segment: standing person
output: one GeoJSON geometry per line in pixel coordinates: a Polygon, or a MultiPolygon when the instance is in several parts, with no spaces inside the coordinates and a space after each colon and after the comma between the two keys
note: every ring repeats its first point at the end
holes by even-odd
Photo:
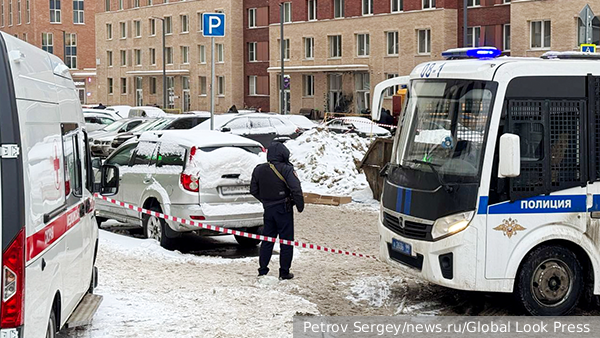
{"type": "MultiPolygon", "coordinates": [[[[263,235],[270,237],[278,237],[287,240],[293,240],[294,234],[293,205],[295,204],[298,212],[302,212],[304,208],[304,200],[300,182],[289,159],[290,153],[283,143],[275,142],[269,146],[267,154],[267,163],[260,164],[254,170],[252,175],[250,193],[264,205],[264,228],[263,235]]],[[[293,255],[293,247],[288,245],[281,245],[279,279],[291,279],[295,276],[290,272],[293,255]]],[[[259,262],[260,266],[258,270],[260,276],[266,275],[269,271],[268,267],[272,254],[274,243],[263,240],[261,245],[259,262]]]]}

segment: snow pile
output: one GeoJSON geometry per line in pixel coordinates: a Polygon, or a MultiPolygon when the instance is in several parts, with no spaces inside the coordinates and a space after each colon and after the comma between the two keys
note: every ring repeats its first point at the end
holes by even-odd
{"type": "Polygon", "coordinates": [[[262,162],[262,157],[256,155],[241,148],[227,147],[222,147],[209,152],[198,150],[193,157],[191,162],[186,169],[185,173],[199,178],[201,188],[214,188],[220,185],[223,175],[239,175],[238,180],[242,182],[250,182],[253,170],[256,166],[262,162]]]}
{"type": "Polygon", "coordinates": [[[365,302],[370,306],[377,307],[381,307],[385,305],[391,294],[391,285],[397,282],[402,282],[401,278],[384,279],[380,276],[370,276],[357,279],[353,281],[350,290],[353,293],[345,298],[358,305],[365,302]]]}
{"type": "Polygon", "coordinates": [[[286,145],[291,153],[291,161],[294,165],[301,182],[304,191],[328,195],[351,195],[353,192],[363,190],[369,186],[364,174],[357,169],[356,164],[362,160],[369,147],[371,140],[354,134],[337,134],[322,130],[313,129],[306,132],[296,139],[287,141],[286,145]]]}

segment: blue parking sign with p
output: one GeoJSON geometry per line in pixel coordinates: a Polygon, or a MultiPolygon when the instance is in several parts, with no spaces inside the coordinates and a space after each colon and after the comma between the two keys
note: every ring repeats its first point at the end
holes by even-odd
{"type": "Polygon", "coordinates": [[[225,13],[202,13],[203,25],[203,36],[208,37],[221,37],[225,36],[225,13]]]}

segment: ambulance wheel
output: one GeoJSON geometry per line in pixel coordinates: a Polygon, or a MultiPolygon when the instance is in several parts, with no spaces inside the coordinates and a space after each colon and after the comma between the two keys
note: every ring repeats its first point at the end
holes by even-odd
{"type": "Polygon", "coordinates": [[[54,338],[56,337],[57,329],[56,320],[56,316],[54,312],[54,310],[52,310],[48,322],[46,333],[46,338],[54,338]]]}
{"type": "Polygon", "coordinates": [[[540,246],[529,253],[525,258],[521,266],[516,280],[515,293],[517,300],[528,314],[535,316],[556,316],[568,314],[576,307],[584,289],[584,282],[582,268],[576,255],[570,250],[561,246],[540,246]]]}
{"type": "MultiPolygon", "coordinates": [[[[234,236],[236,240],[241,247],[248,248],[256,247],[257,245],[261,243],[261,241],[260,240],[248,238],[235,235],[237,236],[234,236]]],[[[250,228],[246,230],[246,232],[254,234],[262,234],[263,227],[262,226],[260,227],[250,228]]]]}
{"type": "MultiPolygon", "coordinates": [[[[143,214],[143,235],[145,238],[154,239],[158,241],[163,248],[171,250],[173,249],[173,240],[167,237],[166,234],[168,225],[166,224],[165,220],[152,215],[143,214]]],[[[160,207],[154,207],[150,210],[163,213],[160,207]]]]}

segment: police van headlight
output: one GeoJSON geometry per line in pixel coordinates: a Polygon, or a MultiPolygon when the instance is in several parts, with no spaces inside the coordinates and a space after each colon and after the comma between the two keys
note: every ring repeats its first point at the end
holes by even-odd
{"type": "Polygon", "coordinates": [[[459,232],[465,229],[469,225],[475,214],[474,210],[469,212],[464,212],[444,217],[437,220],[435,222],[432,229],[432,236],[434,240],[440,239],[451,235],[459,232]]]}

